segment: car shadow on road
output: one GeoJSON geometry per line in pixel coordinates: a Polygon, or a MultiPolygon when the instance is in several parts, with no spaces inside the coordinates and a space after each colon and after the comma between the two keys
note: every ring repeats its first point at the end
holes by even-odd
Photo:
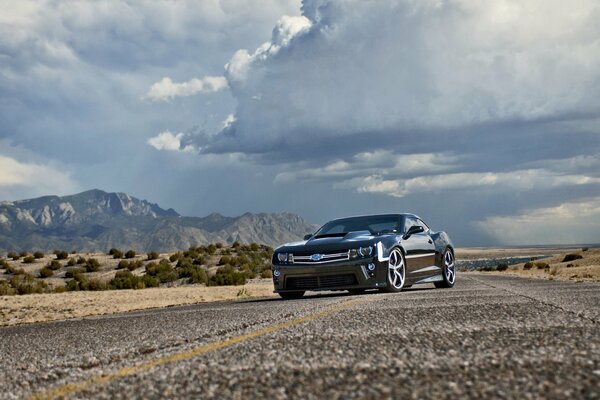
{"type": "MultiPolygon", "coordinates": [[[[279,297],[269,298],[250,299],[242,302],[247,303],[260,303],[267,302],[290,301],[299,301],[313,299],[318,299],[342,297],[359,297],[380,294],[384,293],[376,289],[374,290],[368,290],[361,294],[352,294],[346,291],[332,292],[310,292],[301,298],[299,299],[284,299],[279,297]]],[[[404,288],[401,293],[405,293],[427,291],[434,290],[436,287],[422,286],[417,287],[404,288]]]]}

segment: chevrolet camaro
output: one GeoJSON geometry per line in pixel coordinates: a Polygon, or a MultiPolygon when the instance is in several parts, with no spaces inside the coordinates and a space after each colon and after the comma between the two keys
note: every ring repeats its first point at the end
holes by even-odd
{"type": "Polygon", "coordinates": [[[285,244],[275,249],[272,260],[272,273],[275,292],[285,299],[300,298],[306,291],[327,290],[347,290],[356,295],[368,289],[377,289],[388,292],[398,292],[415,284],[432,283],[438,288],[450,288],[454,286],[456,278],[454,248],[447,234],[442,231],[434,232],[415,214],[387,214],[344,218],[331,221],[322,226],[316,233],[305,236],[303,241],[285,244]]]}

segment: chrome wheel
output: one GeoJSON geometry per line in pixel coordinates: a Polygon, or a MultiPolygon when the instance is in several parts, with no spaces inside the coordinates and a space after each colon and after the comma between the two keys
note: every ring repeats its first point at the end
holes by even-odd
{"type": "Polygon", "coordinates": [[[448,283],[452,285],[454,283],[455,279],[455,264],[454,257],[452,253],[452,251],[448,250],[447,249],[444,255],[444,269],[445,277],[448,283]]]}
{"type": "Polygon", "coordinates": [[[399,249],[393,249],[390,255],[388,265],[388,282],[394,289],[399,290],[403,287],[405,280],[405,268],[404,257],[399,249]]]}

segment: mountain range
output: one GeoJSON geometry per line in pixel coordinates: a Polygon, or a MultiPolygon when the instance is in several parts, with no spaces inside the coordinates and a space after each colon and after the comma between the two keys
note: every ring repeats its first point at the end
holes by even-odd
{"type": "Polygon", "coordinates": [[[25,200],[0,202],[0,251],[50,251],[57,249],[73,251],[106,251],[111,248],[133,249],[139,252],[154,251],[162,252],[187,249],[191,246],[203,245],[211,243],[255,242],[274,246],[299,239],[306,233],[314,232],[317,227],[297,215],[289,213],[247,213],[237,217],[229,217],[214,213],[204,217],[184,217],[172,209],[164,209],[155,204],[121,193],[109,193],[95,189],[70,196],[47,196],[25,200]]]}

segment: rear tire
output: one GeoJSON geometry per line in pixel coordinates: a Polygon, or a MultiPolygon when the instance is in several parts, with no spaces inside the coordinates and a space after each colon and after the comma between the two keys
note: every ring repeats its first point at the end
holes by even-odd
{"type": "Polygon", "coordinates": [[[456,271],[454,255],[450,248],[446,248],[442,258],[443,268],[442,274],[444,279],[444,281],[434,282],[435,288],[451,288],[454,286],[456,278],[456,271]]]}
{"type": "Polygon", "coordinates": [[[299,291],[301,292],[285,292],[279,293],[280,297],[285,300],[298,299],[302,298],[303,297],[305,293],[304,291],[299,291]]]}

